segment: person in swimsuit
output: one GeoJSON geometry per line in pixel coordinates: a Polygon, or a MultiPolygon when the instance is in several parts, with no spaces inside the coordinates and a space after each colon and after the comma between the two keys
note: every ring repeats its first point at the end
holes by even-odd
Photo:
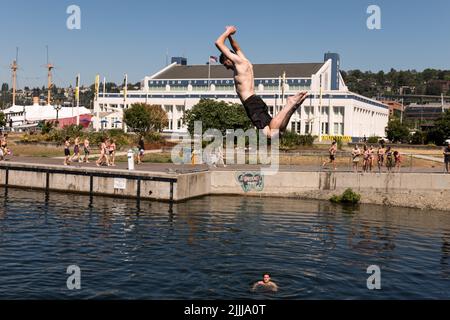
{"type": "Polygon", "coordinates": [[[90,142],[88,138],[85,138],[84,141],[83,145],[84,147],[84,160],[82,160],[86,163],[89,163],[90,147],[90,142]]]}
{"type": "Polygon", "coordinates": [[[115,140],[111,139],[108,147],[109,155],[109,165],[111,166],[115,166],[115,161],[116,145],[115,140]]]}
{"type": "Polygon", "coordinates": [[[302,104],[308,96],[307,92],[301,92],[288,98],[286,106],[273,119],[269,114],[267,105],[261,98],[255,94],[255,85],[253,67],[251,63],[246,57],[238,44],[232,36],[238,31],[235,26],[227,26],[225,32],[214,42],[221,53],[220,62],[225,68],[234,72],[234,80],[237,93],[246,110],[247,115],[257,129],[263,130],[264,134],[270,138],[274,137],[277,133],[283,133],[289,123],[290,119],[294,113],[302,104]],[[233,50],[231,50],[224,44],[228,38],[233,50]]]}
{"type": "Polygon", "coordinates": [[[96,162],[97,167],[98,166],[100,166],[109,160],[107,160],[106,151],[106,139],[102,139],[102,142],[100,146],[100,154],[99,158],[96,162]]]}
{"type": "Polygon", "coordinates": [[[64,155],[65,153],[64,165],[66,166],[70,165],[70,148],[71,144],[70,143],[70,137],[66,137],[64,144],[64,155]]]}
{"type": "Polygon", "coordinates": [[[395,151],[394,153],[395,167],[397,172],[400,172],[401,168],[401,166],[402,160],[401,155],[399,151],[395,151]]]}
{"type": "Polygon", "coordinates": [[[378,149],[377,156],[378,154],[378,159],[377,164],[378,162],[378,168],[380,174],[382,170],[383,165],[384,167],[385,150],[383,145],[381,144],[378,149]]]}
{"type": "Polygon", "coordinates": [[[373,171],[374,159],[375,155],[375,151],[372,145],[369,148],[369,156],[370,154],[369,163],[369,171],[371,172],[373,171]]]}
{"type": "Polygon", "coordinates": [[[4,157],[8,155],[8,141],[7,143],[8,134],[4,134],[2,138],[1,137],[1,142],[0,147],[2,152],[2,156],[4,157]]]}
{"type": "Polygon", "coordinates": [[[395,165],[395,161],[393,152],[390,146],[388,146],[386,150],[386,166],[388,170],[388,172],[392,172],[392,168],[393,169],[395,165]]]}
{"type": "Polygon", "coordinates": [[[138,156],[138,164],[142,164],[145,152],[145,142],[143,137],[141,137],[138,144],[139,153],[138,156]]]}
{"type": "Polygon", "coordinates": [[[70,162],[79,162],[80,158],[80,138],[78,137],[76,137],[74,143],[74,153],[70,159],[70,162]],[[76,161],[75,159],[76,157],[76,161]]]}
{"type": "Polygon", "coordinates": [[[264,274],[263,276],[263,280],[258,282],[253,285],[252,290],[254,292],[258,291],[271,292],[277,292],[278,290],[278,286],[273,282],[271,280],[270,274],[264,274]]]}
{"type": "Polygon", "coordinates": [[[450,142],[447,142],[447,146],[444,148],[443,153],[444,157],[445,169],[446,173],[450,173],[449,169],[450,157],[450,142]]]}
{"type": "Polygon", "coordinates": [[[367,146],[368,145],[364,145],[363,158],[363,172],[369,172],[370,160],[370,152],[367,146]]]}
{"type": "Polygon", "coordinates": [[[0,141],[0,161],[3,161],[4,159],[4,153],[2,145],[3,137],[4,136],[0,133],[1,136],[0,141]]]}
{"type": "Polygon", "coordinates": [[[360,150],[358,145],[355,145],[354,149],[352,151],[352,163],[354,172],[357,173],[358,171],[358,165],[360,160],[361,150],[360,150]]]}
{"type": "Polygon", "coordinates": [[[322,164],[322,168],[325,168],[325,165],[329,164],[333,164],[334,166],[334,171],[338,170],[337,169],[335,159],[336,161],[337,146],[337,142],[335,141],[333,141],[331,146],[329,149],[329,161],[322,164]]]}

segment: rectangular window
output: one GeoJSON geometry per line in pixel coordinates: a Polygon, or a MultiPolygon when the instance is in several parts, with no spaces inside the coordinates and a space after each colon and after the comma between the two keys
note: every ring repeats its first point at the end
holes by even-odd
{"type": "Polygon", "coordinates": [[[166,86],[150,86],[149,89],[149,91],[163,92],[166,91],[166,86]]]}
{"type": "Polygon", "coordinates": [[[328,135],[329,133],[329,124],[325,122],[323,122],[322,125],[322,134],[324,135],[328,135]]]}
{"type": "Polygon", "coordinates": [[[311,124],[310,122],[306,122],[305,125],[305,134],[310,134],[311,132],[311,124]]]}
{"type": "Polygon", "coordinates": [[[192,89],[194,91],[209,91],[208,88],[208,86],[193,86],[192,89]]]}
{"type": "Polygon", "coordinates": [[[215,88],[216,91],[234,91],[235,89],[235,87],[233,86],[222,86],[224,85],[220,86],[218,84],[215,88]]]}
{"type": "Polygon", "coordinates": [[[297,122],[297,133],[300,134],[301,134],[301,122],[297,122]]]}
{"type": "Polygon", "coordinates": [[[295,125],[297,124],[295,122],[291,122],[291,131],[294,132],[296,131],[295,125]]]}

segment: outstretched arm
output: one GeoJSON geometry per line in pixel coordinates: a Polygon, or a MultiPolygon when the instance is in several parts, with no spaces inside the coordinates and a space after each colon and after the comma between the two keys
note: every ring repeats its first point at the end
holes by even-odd
{"type": "Polygon", "coordinates": [[[228,26],[223,34],[217,39],[215,43],[217,48],[229,59],[234,63],[238,63],[242,60],[238,55],[231,52],[231,51],[225,44],[226,39],[233,35],[235,32],[236,34],[236,28],[231,26],[228,26]]]}
{"type": "Polygon", "coordinates": [[[228,38],[232,47],[234,51],[240,57],[244,59],[246,59],[246,58],[241,48],[238,43],[233,37],[231,34],[228,38]]]}

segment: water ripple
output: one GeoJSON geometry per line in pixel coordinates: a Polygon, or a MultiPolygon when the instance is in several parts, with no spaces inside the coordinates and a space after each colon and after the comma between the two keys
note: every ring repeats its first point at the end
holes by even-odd
{"type": "Polygon", "coordinates": [[[91,208],[87,197],[52,193],[48,202],[42,193],[9,190],[0,207],[0,299],[218,299],[391,299],[450,298],[450,216],[441,212],[426,212],[409,209],[390,209],[374,206],[347,208],[315,201],[229,197],[207,197],[169,206],[163,203],[142,202],[139,209],[134,201],[109,198],[95,198],[91,208]],[[280,289],[276,294],[251,293],[252,284],[261,279],[264,272],[270,272],[280,289]],[[70,292],[66,286],[67,277],[66,270],[69,265],[79,265],[82,272],[82,290],[70,292]],[[382,273],[382,291],[367,290],[367,267],[374,264],[380,266],[382,273]]]}

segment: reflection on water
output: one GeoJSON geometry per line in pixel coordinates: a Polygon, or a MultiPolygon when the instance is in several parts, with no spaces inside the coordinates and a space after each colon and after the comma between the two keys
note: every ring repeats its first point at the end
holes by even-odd
{"type": "Polygon", "coordinates": [[[343,207],[324,202],[287,199],[269,199],[238,197],[207,197],[176,204],[81,196],[1,189],[0,193],[3,197],[0,208],[0,298],[84,298],[107,299],[114,298],[137,299],[341,299],[387,299],[450,298],[450,216],[445,213],[373,206],[343,207]],[[267,295],[250,292],[250,287],[267,271],[280,288],[279,293],[267,295]],[[82,273],[82,291],[69,292],[66,287],[66,267],[74,264],[80,266],[82,273]],[[380,266],[382,274],[382,291],[369,291],[366,286],[367,268],[370,264],[380,266]]]}

